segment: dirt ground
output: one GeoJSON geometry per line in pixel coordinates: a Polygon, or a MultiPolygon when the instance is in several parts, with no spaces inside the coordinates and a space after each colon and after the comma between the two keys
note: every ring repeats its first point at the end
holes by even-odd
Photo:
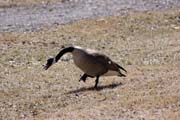
{"type": "Polygon", "coordinates": [[[135,12],[118,16],[100,17],[92,19],[86,19],[63,25],[59,25],[49,28],[45,28],[41,30],[32,32],[1,32],[0,36],[0,118],[4,120],[20,119],[21,120],[59,120],[63,119],[92,120],[171,120],[180,120],[180,29],[180,8],[175,8],[162,11],[153,11],[135,12]],[[95,49],[107,55],[128,70],[127,78],[113,77],[101,77],[98,90],[93,89],[94,83],[94,79],[90,78],[84,83],[78,81],[82,73],[73,63],[72,56],[69,54],[63,57],[57,64],[52,66],[48,71],[43,70],[42,66],[50,56],[54,56],[65,46],[71,44],[78,45],[87,48],[95,49]]]}

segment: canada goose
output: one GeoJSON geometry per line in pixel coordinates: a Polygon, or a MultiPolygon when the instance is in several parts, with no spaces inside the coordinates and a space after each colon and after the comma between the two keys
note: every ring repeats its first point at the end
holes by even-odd
{"type": "Polygon", "coordinates": [[[65,53],[71,52],[73,56],[73,58],[75,65],[81,69],[84,73],[82,77],[81,77],[79,81],[81,81],[81,80],[85,82],[87,77],[91,77],[92,78],[96,77],[95,84],[95,86],[93,87],[97,88],[97,85],[99,81],[99,77],[102,76],[109,76],[116,75],[122,77],[126,77],[126,75],[122,74],[120,70],[121,69],[126,72],[127,72],[125,69],[110,59],[110,58],[103,54],[101,54],[94,50],[90,49],[84,49],[78,46],[70,46],[72,47],[67,47],[63,49],[58,53],[56,57],[48,59],[46,65],[44,65],[44,69],[46,70],[52,65],[58,61],[65,53]]]}

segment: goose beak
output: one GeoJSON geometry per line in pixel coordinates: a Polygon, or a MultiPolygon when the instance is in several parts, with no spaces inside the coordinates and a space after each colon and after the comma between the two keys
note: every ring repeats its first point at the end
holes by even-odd
{"type": "Polygon", "coordinates": [[[46,70],[50,67],[47,63],[46,65],[43,65],[43,69],[46,70]]]}
{"type": "Polygon", "coordinates": [[[50,58],[46,61],[48,62],[44,65],[43,66],[43,67],[46,71],[53,63],[53,60],[55,59],[52,58],[50,58]]]}

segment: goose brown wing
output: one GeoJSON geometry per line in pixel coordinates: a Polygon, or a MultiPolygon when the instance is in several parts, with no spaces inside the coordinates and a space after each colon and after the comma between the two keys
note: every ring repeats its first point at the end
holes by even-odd
{"type": "Polygon", "coordinates": [[[94,53],[92,54],[95,59],[99,62],[103,63],[104,65],[108,65],[108,61],[110,60],[106,55],[97,53],[94,53]]]}
{"type": "Polygon", "coordinates": [[[105,66],[107,66],[105,67],[109,70],[115,71],[118,71],[118,65],[117,67],[116,63],[113,62],[110,58],[103,54],[96,53],[92,54],[96,57],[97,61],[101,63],[105,66]]]}
{"type": "Polygon", "coordinates": [[[127,71],[126,70],[115,62],[110,59],[110,58],[103,54],[96,53],[92,54],[97,58],[98,61],[102,63],[106,66],[107,66],[107,69],[110,70],[115,71],[119,71],[119,69],[121,69],[125,71],[126,73],[127,71]]]}

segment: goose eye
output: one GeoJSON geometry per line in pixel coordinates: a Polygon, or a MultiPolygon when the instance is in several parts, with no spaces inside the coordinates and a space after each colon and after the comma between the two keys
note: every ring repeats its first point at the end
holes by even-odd
{"type": "Polygon", "coordinates": [[[108,61],[108,64],[111,64],[111,61],[108,61]]]}

